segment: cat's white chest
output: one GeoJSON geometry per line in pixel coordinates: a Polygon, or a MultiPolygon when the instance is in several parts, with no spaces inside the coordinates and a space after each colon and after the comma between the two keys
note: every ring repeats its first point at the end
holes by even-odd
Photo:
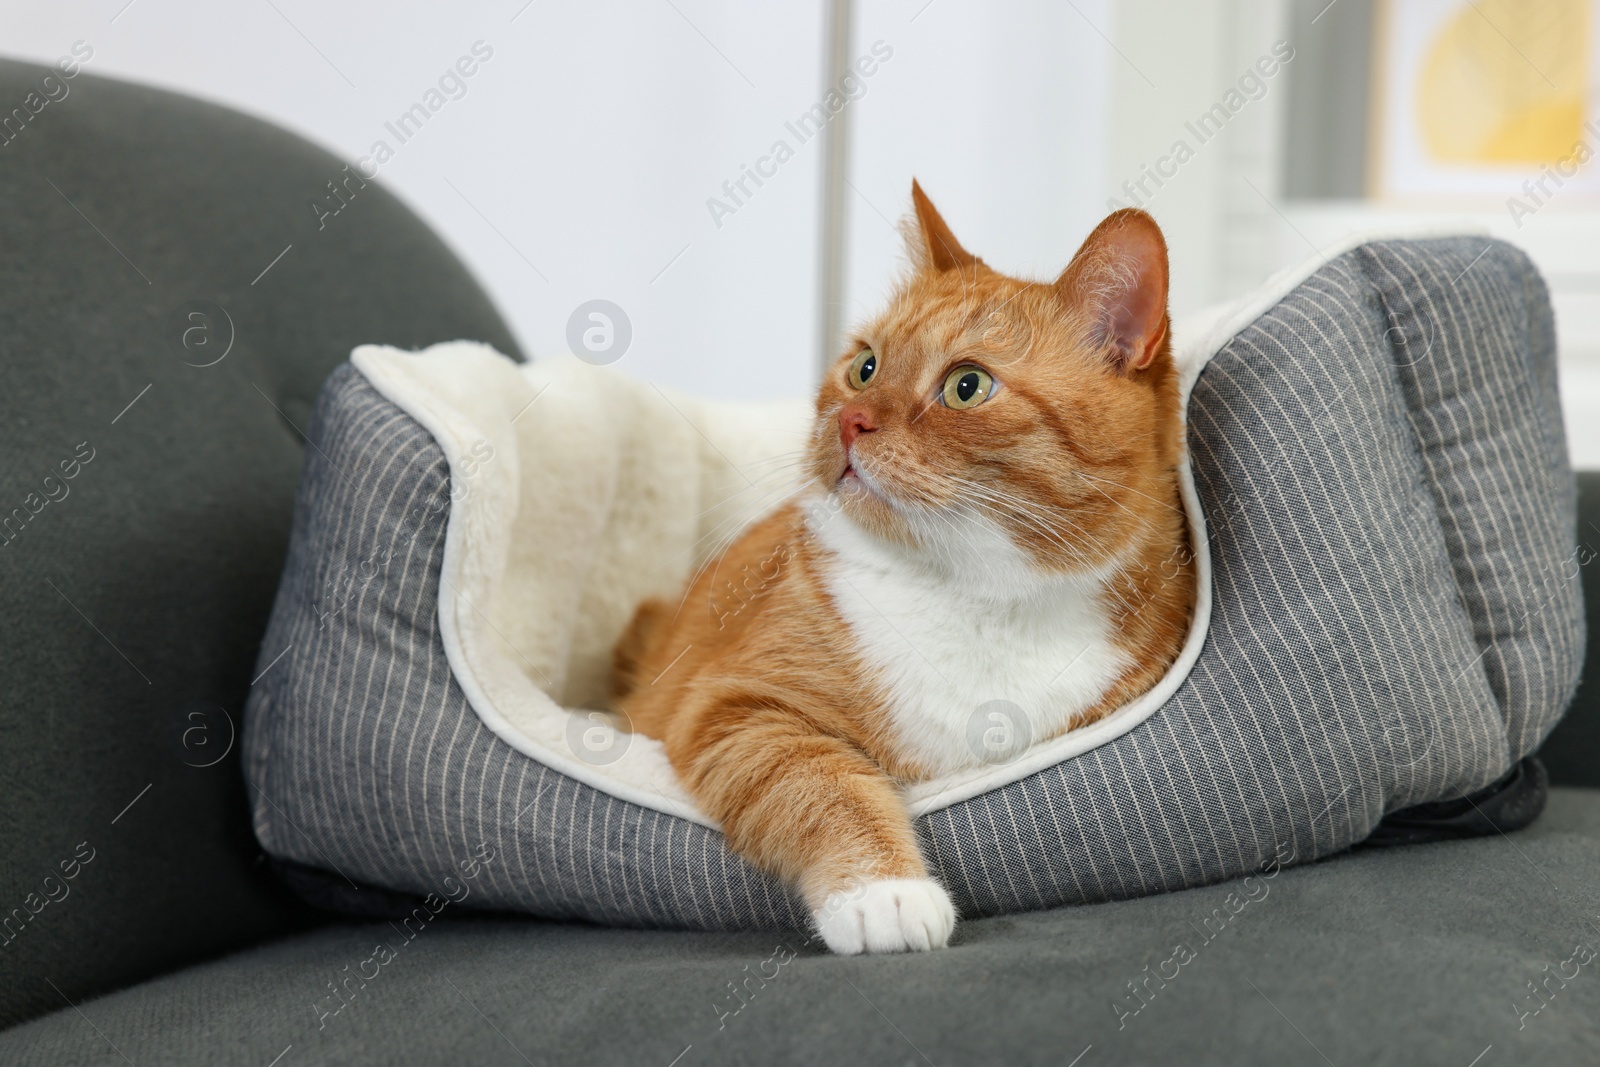
{"type": "Polygon", "coordinates": [[[902,752],[935,774],[1006,760],[1031,743],[1058,734],[1074,715],[1093,706],[1129,665],[1129,656],[1113,642],[1114,625],[1099,593],[1103,576],[1067,580],[1040,576],[998,530],[965,530],[960,551],[971,558],[934,569],[870,537],[839,514],[813,527],[828,552],[823,557],[823,582],[850,631],[857,652],[885,689],[891,730],[902,752]]]}

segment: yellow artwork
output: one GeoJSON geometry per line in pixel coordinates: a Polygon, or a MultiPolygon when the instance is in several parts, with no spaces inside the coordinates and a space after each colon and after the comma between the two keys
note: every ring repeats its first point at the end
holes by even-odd
{"type": "Polygon", "coordinates": [[[1427,47],[1415,92],[1416,122],[1428,155],[1436,162],[1448,164],[1540,164],[1569,156],[1581,135],[1588,76],[1591,0],[1472,0],[1447,19],[1427,47]]]}
{"type": "Polygon", "coordinates": [[[1450,200],[1505,201],[1517,225],[1555,198],[1572,207],[1600,195],[1600,167],[1587,165],[1600,151],[1600,116],[1594,109],[1600,97],[1600,0],[1380,0],[1376,20],[1369,121],[1368,188],[1373,196],[1441,207],[1450,200]]]}

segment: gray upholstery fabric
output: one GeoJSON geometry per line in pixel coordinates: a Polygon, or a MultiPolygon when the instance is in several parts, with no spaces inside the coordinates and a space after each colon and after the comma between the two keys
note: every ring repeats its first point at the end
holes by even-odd
{"type": "MultiPolygon", "coordinates": [[[[1583,637],[1581,595],[1572,574],[1574,504],[1557,403],[1550,315],[1542,284],[1526,258],[1506,244],[1468,238],[1367,245],[1330,263],[1226,345],[1198,380],[1189,412],[1197,484],[1211,524],[1215,602],[1211,631],[1196,669],[1165,707],[1117,742],[919,820],[925,855],[964,915],[987,915],[1184,888],[1244,874],[1282,848],[1303,863],[1363,840],[1387,812],[1480,789],[1537,745],[1564,710],[1579,671],[1583,637]]],[[[477,898],[481,905],[612,922],[722,929],[803,926],[804,916],[789,894],[727,851],[718,833],[611,797],[518,754],[484,728],[452,678],[437,632],[438,573],[448,510],[449,471],[428,434],[348,367],[332,377],[319,403],[296,512],[293,546],[249,706],[246,769],[255,790],[255,831],[268,852],[357,882],[427,894],[483,844],[502,855],[477,898]]]]}
{"type": "MultiPolygon", "coordinates": [[[[401,203],[372,183],[320,231],[308,204],[343,167],[333,156],[265,123],[179,96],[80,74],[0,152],[0,521],[0,617],[4,617],[0,724],[0,954],[0,1027],[61,1005],[45,977],[75,999],[306,926],[311,920],[271,875],[250,832],[235,733],[283,561],[307,418],[319,385],[356,343],[385,340],[410,347],[469,335],[515,349],[501,320],[458,260],[401,203]],[[182,316],[195,300],[215,306],[200,322],[182,316]],[[65,881],[81,842],[94,858],[65,881]]],[[[0,115],[36,88],[45,68],[0,61],[0,115]]]]}
{"type": "MultiPolygon", "coordinates": [[[[512,350],[502,325],[460,266],[406,210],[374,185],[320,232],[302,200],[337,171],[337,161],[274,128],[190,100],[81,74],[0,157],[0,449],[5,507],[15,507],[86,435],[98,452],[62,502],[49,504],[0,556],[5,688],[0,693],[0,906],[17,907],[86,838],[97,851],[63,902],[46,906],[0,954],[0,1024],[56,1013],[0,1034],[0,1064],[273,1064],[306,1063],[525,1063],[495,1027],[538,1063],[665,1063],[744,1062],[923,1062],[911,1040],[935,1063],[1027,1062],[1094,1063],[1323,1063],[1293,1029],[1299,1026],[1335,1063],[1467,1064],[1493,1041],[1478,1067],[1500,1063],[1591,1064],[1599,1037],[1592,969],[1563,989],[1541,969],[1569,958],[1579,916],[1595,917],[1600,796],[1556,792],[1541,824],[1509,841],[1499,839],[1351,857],[1284,874],[1120,1033],[1111,999],[1225,900],[1225,887],[963,924],[952,951],[919,958],[837,960],[806,953],[719,1032],[714,1004],[732,1005],[726,983],[760,971],[782,935],[637,932],[522,920],[444,920],[321,1032],[311,1005],[366,958],[387,927],[331,926],[86,1002],[85,997],[304,926],[260,864],[234,754],[203,769],[224,721],[188,719],[191,698],[217,702],[236,719],[282,560],[303,439],[249,387],[259,386],[301,431],[317,387],[353,344],[380,338],[411,347],[462,335],[512,350]],[[166,332],[166,313],[197,295],[229,308],[239,347],[210,370],[182,365],[166,332]],[[1512,1008],[1528,980],[1548,980],[1559,994],[1520,1031],[1512,1008]],[[43,178],[49,178],[152,279],[149,286],[43,178]],[[286,230],[296,247],[252,287],[286,230]],[[113,425],[110,421],[147,382],[152,390],[113,425]],[[111,642],[152,679],[145,687],[111,642]],[[56,583],[82,616],[44,586],[56,583]]],[[[1581,700],[1543,748],[1556,780],[1600,782],[1600,700],[1581,700]]],[[[0,60],[0,102],[17,102],[43,70],[0,60]]]]}
{"type": "Polygon", "coordinates": [[[1600,621],[1596,621],[1600,608],[1600,472],[1580,471],[1577,475],[1579,492],[1578,555],[1562,569],[1567,576],[1579,569],[1588,621],[1585,660],[1587,666],[1569,710],[1538,751],[1553,784],[1600,788],[1600,666],[1600,621]]]}
{"type": "Polygon", "coordinates": [[[952,947],[935,953],[871,958],[829,957],[797,935],[619,930],[514,918],[457,920],[447,908],[411,939],[386,924],[336,927],[260,948],[91,1002],[0,1035],[0,1062],[123,1064],[112,1044],[136,1065],[245,1064],[297,1067],[325,1064],[478,1065],[575,1064],[997,1064],[1104,1065],[1378,1065],[1460,1067],[1498,1065],[1590,1066],[1600,1048],[1600,962],[1569,964],[1578,943],[1600,952],[1600,793],[1557,789],[1541,822],[1514,836],[1357,854],[1252,880],[1146,898],[972,921],[958,927],[952,947]],[[391,963],[364,965],[380,940],[393,948],[391,963]],[[1162,968],[1182,941],[1195,958],[1162,968]],[[349,981],[341,1011],[328,983],[349,981]],[[736,998],[729,984],[748,985],[746,1007],[736,998]],[[1545,1001],[1535,1000],[1528,982],[1542,983],[1545,1001]]]}

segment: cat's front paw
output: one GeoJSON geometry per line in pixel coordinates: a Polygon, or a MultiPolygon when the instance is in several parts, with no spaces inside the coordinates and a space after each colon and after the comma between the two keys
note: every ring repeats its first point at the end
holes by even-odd
{"type": "Polygon", "coordinates": [[[927,950],[945,947],[956,922],[956,913],[946,892],[937,882],[926,878],[872,880],[831,895],[822,907],[812,913],[820,934],[831,951],[843,955],[927,950]]]}

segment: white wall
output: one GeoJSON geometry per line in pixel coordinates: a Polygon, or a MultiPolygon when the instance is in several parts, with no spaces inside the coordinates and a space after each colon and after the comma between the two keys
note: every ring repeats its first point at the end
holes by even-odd
{"type": "Polygon", "coordinates": [[[3,48],[8,55],[51,62],[80,37],[96,48],[86,71],[154,84],[218,101],[287,126],[352,161],[367,155],[380,138],[397,150],[378,178],[423,215],[476,271],[531,356],[564,352],[567,317],[581,302],[600,297],[620,304],[632,321],[634,342],[619,365],[642,376],[732,398],[786,395],[808,390],[814,369],[811,304],[815,283],[818,153],[803,151],[719,230],[704,202],[780,134],[782,119],[814,102],[820,88],[823,29],[821,1],[753,6],[729,0],[640,0],[606,4],[516,0],[466,4],[251,0],[223,5],[195,0],[134,0],[105,0],[92,4],[38,4],[7,12],[3,48]],[[385,129],[480,39],[493,51],[458,99],[449,101],[403,146],[385,129]]]}
{"type": "MultiPolygon", "coordinates": [[[[1600,209],[1573,195],[1517,226],[1498,202],[1389,204],[1369,201],[1292,201],[1282,191],[1288,81],[1306,68],[1291,61],[1265,82],[1265,91],[1234,116],[1220,135],[1204,144],[1143,206],[1152,212],[1165,230],[1172,255],[1172,308],[1177,316],[1248,291],[1276,270],[1302,261],[1355,233],[1420,231],[1493,233],[1522,247],[1542,270],[1549,285],[1556,317],[1566,429],[1572,460],[1579,468],[1600,469],[1600,271],[1596,271],[1594,250],[1600,242],[1600,209]]],[[[1297,49],[1309,49],[1328,28],[1316,20],[1332,6],[1319,1],[1292,6],[1281,0],[1116,0],[1114,39],[1120,52],[1111,59],[1107,183],[1112,195],[1125,198],[1121,182],[1136,177],[1178,138],[1197,139],[1186,127],[1279,40],[1297,49]]]]}
{"type": "MultiPolygon", "coordinates": [[[[378,178],[419,211],[475,270],[532,356],[565,351],[567,321],[578,304],[601,297],[622,306],[634,328],[622,368],[651,379],[733,399],[808,393],[816,377],[822,137],[802,142],[788,126],[824,97],[825,0],[753,4],[724,0],[509,0],[464,4],[244,0],[226,6],[188,0],[98,0],[77,4],[8,4],[0,51],[50,63],[82,38],[96,49],[88,71],[167,87],[224,103],[289,127],[353,162],[383,139],[397,150],[378,178]],[[404,146],[385,129],[480,40],[494,55],[404,146]],[[781,139],[795,154],[718,225],[706,204],[781,139]]],[[[1282,0],[856,0],[851,58],[883,51],[849,105],[845,323],[870,315],[903,262],[895,222],[908,210],[910,177],[919,177],[965,244],[1001,270],[1047,277],[1059,271],[1126,179],[1136,178],[1275,41],[1319,32],[1313,24],[1289,23],[1282,0]]],[[[1312,209],[1283,200],[1278,185],[1283,74],[1147,204],[1166,230],[1173,257],[1173,309],[1179,315],[1238,292],[1349,228],[1439,219],[1349,205],[1312,209]]],[[[1555,288],[1575,458],[1600,466],[1600,321],[1592,261],[1594,211],[1548,211],[1511,236],[1531,249],[1555,288]]]]}
{"type": "Polygon", "coordinates": [[[1013,274],[1054,279],[1105,212],[1104,178],[1109,119],[1108,42],[1099,34],[1112,32],[1111,0],[1020,0],[1003,4],[964,0],[908,0],[904,3],[859,3],[854,33],[856,51],[880,39],[896,50],[853,116],[848,197],[847,325],[872,314],[903,265],[903,242],[893,223],[910,211],[910,184],[916,176],[964,246],[994,268],[1013,274]]]}
{"type": "MultiPolygon", "coordinates": [[[[1,48],[8,55],[49,63],[82,38],[96,49],[87,70],[202,96],[285,125],[352,161],[368,156],[380,138],[396,150],[378,177],[436,228],[479,276],[533,357],[567,350],[566,322],[577,305],[599,297],[620,304],[633,323],[633,345],[618,366],[640,376],[731,399],[808,393],[815,379],[822,137],[803,142],[785,127],[824,97],[824,0],[754,4],[723,0],[545,0],[463,4],[245,0],[227,5],[180,0],[98,0],[81,4],[10,4],[1,48]],[[481,39],[492,58],[404,146],[385,129],[481,39]],[[766,155],[781,138],[795,154],[717,226],[706,201],[766,155]]],[[[1106,44],[1083,18],[1109,28],[1109,0],[1078,0],[1079,11],[1043,0],[859,0],[853,56],[882,39],[893,51],[846,110],[856,126],[851,181],[891,221],[907,209],[910,175],[920,175],[963,238],[998,267],[1049,274],[1061,267],[1103,208],[1106,44]]],[[[898,265],[899,237],[851,193],[850,309],[860,315],[898,265]]]]}
{"type": "Polygon", "coordinates": [[[1150,210],[1166,233],[1172,261],[1172,311],[1178,317],[1249,290],[1268,275],[1254,249],[1277,232],[1279,126],[1293,60],[1286,67],[1273,52],[1278,42],[1292,43],[1294,34],[1283,25],[1280,0],[1118,0],[1114,36],[1119,52],[1111,65],[1112,115],[1107,184],[1117,201],[1150,210]],[[1223,129],[1204,140],[1194,131],[1198,118],[1227,97],[1249,71],[1256,71],[1260,88],[1238,98],[1245,101],[1223,129]],[[1147,175],[1152,167],[1172,173],[1159,186],[1147,175]],[[1193,153],[1180,164],[1173,148],[1181,141],[1193,153]],[[1144,191],[1124,187],[1142,181],[1144,191]]]}

